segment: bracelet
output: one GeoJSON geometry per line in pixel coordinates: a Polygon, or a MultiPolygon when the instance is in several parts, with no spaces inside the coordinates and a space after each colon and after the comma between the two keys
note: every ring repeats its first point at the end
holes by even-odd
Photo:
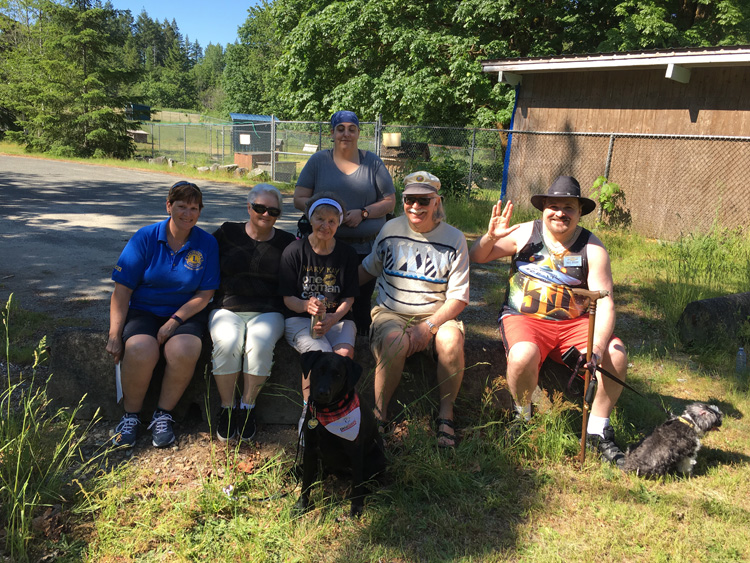
{"type": "Polygon", "coordinates": [[[178,315],[174,314],[169,318],[176,320],[180,325],[184,324],[184,322],[178,315]]]}

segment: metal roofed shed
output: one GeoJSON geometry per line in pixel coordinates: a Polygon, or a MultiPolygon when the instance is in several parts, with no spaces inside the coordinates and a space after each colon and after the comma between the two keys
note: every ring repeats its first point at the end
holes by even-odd
{"type": "Polygon", "coordinates": [[[230,117],[233,125],[233,145],[235,153],[248,153],[259,152],[268,153],[269,157],[267,161],[270,161],[272,126],[271,128],[272,116],[236,113],[230,113],[230,117]]]}
{"type": "Polygon", "coordinates": [[[738,46],[523,58],[482,61],[483,71],[497,74],[499,80],[517,88],[503,182],[507,196],[523,205],[533,193],[543,193],[557,174],[576,175],[586,193],[600,174],[623,187],[634,229],[643,235],[671,239],[698,229],[709,230],[715,218],[728,228],[746,223],[750,210],[744,182],[750,173],[750,99],[746,94],[750,85],[750,46],[738,46]]]}
{"type": "Polygon", "coordinates": [[[259,168],[269,173],[274,181],[291,182],[296,174],[296,162],[279,161],[279,153],[284,151],[284,141],[277,138],[273,151],[272,146],[275,134],[274,123],[279,123],[278,119],[273,116],[237,113],[230,113],[230,117],[233,123],[232,129],[233,133],[234,163],[250,170],[259,168]]]}

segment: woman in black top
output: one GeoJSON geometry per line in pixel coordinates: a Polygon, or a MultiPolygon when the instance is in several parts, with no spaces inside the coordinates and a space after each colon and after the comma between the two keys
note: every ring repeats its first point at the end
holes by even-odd
{"type": "Polygon", "coordinates": [[[247,194],[249,221],[242,223],[226,222],[214,234],[219,244],[221,281],[214,302],[215,309],[210,316],[209,327],[213,343],[213,373],[220,394],[222,405],[217,427],[217,436],[222,442],[239,434],[241,440],[249,441],[254,437],[256,428],[254,410],[255,400],[271,371],[275,344],[284,332],[283,302],[277,291],[280,260],[284,249],[295,240],[295,236],[273,227],[282,210],[282,195],[276,188],[268,184],[258,184],[247,194]],[[235,405],[235,388],[240,372],[243,376],[244,389],[238,405],[235,405]]]}

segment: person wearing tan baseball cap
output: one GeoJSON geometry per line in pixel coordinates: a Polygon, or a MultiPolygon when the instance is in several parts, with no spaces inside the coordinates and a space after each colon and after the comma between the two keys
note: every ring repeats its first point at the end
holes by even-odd
{"type": "Polygon", "coordinates": [[[386,223],[376,238],[373,249],[360,265],[360,284],[377,277],[377,303],[372,312],[372,324],[370,332],[370,346],[377,362],[375,377],[375,414],[384,428],[387,421],[388,405],[400,381],[405,359],[415,353],[425,351],[437,356],[437,381],[441,399],[436,424],[438,446],[453,447],[456,441],[453,406],[462,381],[464,368],[464,326],[456,318],[469,302],[469,271],[468,248],[462,232],[446,223],[440,194],[441,180],[427,171],[418,171],[404,177],[403,215],[386,223]]]}

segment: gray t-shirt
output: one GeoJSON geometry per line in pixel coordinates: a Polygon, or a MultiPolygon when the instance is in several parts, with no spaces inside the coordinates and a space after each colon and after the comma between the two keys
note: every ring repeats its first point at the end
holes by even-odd
{"type": "MultiPolygon", "coordinates": [[[[360,150],[360,165],[356,171],[348,175],[340,171],[333,159],[333,149],[327,149],[313,154],[302,170],[297,181],[297,186],[313,190],[313,194],[326,191],[336,194],[344,203],[347,210],[359,209],[381,200],[387,195],[396,193],[391,176],[380,158],[372,152],[360,150]]],[[[349,239],[374,238],[385,223],[385,217],[364,219],[355,229],[342,225],[338,228],[336,236],[355,248],[358,254],[368,254],[374,241],[364,242],[349,239]]]]}

